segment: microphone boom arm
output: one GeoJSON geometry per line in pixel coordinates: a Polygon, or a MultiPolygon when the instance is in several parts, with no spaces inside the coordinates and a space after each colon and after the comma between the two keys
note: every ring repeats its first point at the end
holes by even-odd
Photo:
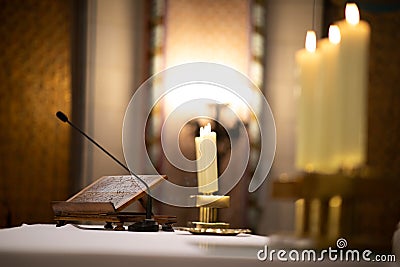
{"type": "Polygon", "coordinates": [[[94,144],[105,153],[110,157],[123,168],[127,171],[137,179],[145,186],[148,197],[147,198],[147,203],[145,208],[146,210],[146,219],[151,219],[152,215],[152,198],[150,193],[150,189],[146,182],[137,175],[131,171],[128,167],[121,162],[110,153],[107,151],[100,145],[94,140],[71,122],[70,122],[68,118],[63,112],[59,111],[56,114],[57,118],[58,118],[62,121],[67,123],[72,127],[79,132],[94,144]]]}

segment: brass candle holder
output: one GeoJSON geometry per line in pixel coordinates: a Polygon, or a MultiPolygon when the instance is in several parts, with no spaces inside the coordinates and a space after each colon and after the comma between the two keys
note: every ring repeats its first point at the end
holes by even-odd
{"type": "Polygon", "coordinates": [[[210,194],[206,195],[198,195],[194,196],[196,199],[196,205],[199,209],[199,221],[191,222],[194,228],[201,229],[205,229],[211,231],[214,229],[229,229],[230,224],[225,222],[218,222],[218,209],[224,208],[228,208],[230,205],[230,196],[219,196],[210,194]]]}
{"type": "MultiPolygon", "coordinates": [[[[400,188],[400,180],[382,172],[373,172],[364,168],[350,172],[341,171],[335,174],[304,173],[296,177],[292,178],[285,176],[274,181],[272,193],[273,197],[277,199],[293,200],[295,207],[294,232],[291,236],[294,245],[298,240],[305,239],[309,240],[312,247],[317,248],[325,248],[329,246],[334,246],[337,238],[345,238],[348,242],[348,247],[373,249],[382,251],[389,251],[391,246],[391,238],[400,219],[400,197],[398,193],[400,188]]],[[[285,240],[291,239],[286,236],[285,240]]]]}
{"type": "Polygon", "coordinates": [[[217,235],[236,235],[242,233],[251,233],[250,229],[234,229],[230,228],[230,224],[228,222],[224,222],[218,221],[218,213],[219,209],[224,208],[230,208],[230,197],[228,196],[208,194],[201,195],[197,195],[193,196],[196,200],[196,205],[199,209],[199,220],[195,221],[189,222],[189,227],[182,227],[178,229],[188,231],[194,234],[217,235]]]}

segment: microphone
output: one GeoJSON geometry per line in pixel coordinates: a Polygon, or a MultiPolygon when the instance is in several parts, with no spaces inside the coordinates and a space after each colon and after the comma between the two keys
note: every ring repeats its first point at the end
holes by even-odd
{"type": "Polygon", "coordinates": [[[150,194],[150,189],[146,182],[137,175],[130,170],[127,166],[122,163],[110,153],[78,127],[72,123],[64,113],[59,110],[56,114],[57,118],[61,120],[62,122],[67,123],[100,149],[117,163],[132,175],[138,180],[145,186],[147,195],[146,215],[145,220],[141,222],[137,222],[129,226],[128,229],[129,231],[148,232],[155,232],[159,230],[158,223],[152,219],[152,198],[150,194]]]}

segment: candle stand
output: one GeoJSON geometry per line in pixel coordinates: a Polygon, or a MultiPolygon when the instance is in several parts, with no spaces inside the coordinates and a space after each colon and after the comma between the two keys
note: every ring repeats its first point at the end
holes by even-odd
{"type": "Polygon", "coordinates": [[[193,196],[196,200],[196,205],[199,209],[199,221],[188,222],[189,227],[181,227],[177,229],[188,231],[193,234],[216,235],[235,235],[243,233],[251,233],[251,230],[247,229],[234,229],[230,228],[230,224],[227,222],[222,222],[218,221],[218,210],[222,208],[229,208],[230,204],[230,196],[224,196],[208,194],[201,195],[197,195],[193,196]]]}
{"type": "Polygon", "coordinates": [[[274,181],[272,193],[274,198],[294,201],[295,205],[294,233],[282,239],[283,235],[277,234],[275,240],[292,240],[291,244],[295,247],[299,240],[308,240],[309,247],[323,249],[329,246],[335,247],[338,239],[344,237],[347,241],[347,248],[372,249],[380,251],[390,251],[392,237],[400,218],[400,197],[399,193],[400,185],[399,179],[378,173],[363,170],[350,173],[341,172],[334,174],[305,173],[294,178],[282,177],[274,181]]]}
{"type": "Polygon", "coordinates": [[[199,209],[199,221],[191,222],[195,229],[196,228],[211,232],[215,230],[222,229],[229,229],[229,223],[223,222],[218,222],[218,209],[224,208],[228,208],[230,203],[230,196],[219,196],[208,194],[209,195],[195,195],[196,201],[196,205],[199,209]]]}

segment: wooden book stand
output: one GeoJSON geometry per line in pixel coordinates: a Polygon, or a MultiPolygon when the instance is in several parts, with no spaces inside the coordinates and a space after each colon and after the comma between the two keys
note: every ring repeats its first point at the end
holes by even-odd
{"type": "MultiPolygon", "coordinates": [[[[145,220],[145,213],[135,212],[123,212],[122,210],[135,201],[140,199],[146,194],[144,185],[133,176],[129,175],[122,175],[120,176],[104,176],[95,181],[73,196],[66,201],[52,201],[52,207],[55,216],[54,219],[57,223],[57,226],[62,226],[68,223],[77,222],[105,222],[104,229],[125,230],[124,222],[137,222],[145,220]],[[116,224],[115,228],[112,224],[116,224]]],[[[177,222],[176,216],[154,215],[153,219],[159,223],[166,230],[172,230],[172,224],[177,222]]],[[[160,175],[139,175],[140,178],[151,188],[168,178],[160,175]]]]}

